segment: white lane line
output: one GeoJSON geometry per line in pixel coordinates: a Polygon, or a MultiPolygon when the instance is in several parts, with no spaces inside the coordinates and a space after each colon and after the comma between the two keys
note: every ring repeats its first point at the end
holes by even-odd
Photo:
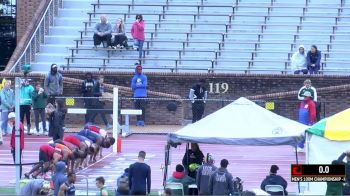
{"type": "Polygon", "coordinates": [[[86,170],[91,167],[100,162],[114,153],[115,152],[110,152],[109,154],[105,156],[101,159],[100,159],[96,162],[92,164],[91,164],[88,166],[77,172],[75,173],[78,174],[86,170]]]}

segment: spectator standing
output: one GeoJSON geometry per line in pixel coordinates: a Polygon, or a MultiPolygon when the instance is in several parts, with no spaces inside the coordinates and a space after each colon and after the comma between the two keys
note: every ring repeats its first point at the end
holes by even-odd
{"type": "Polygon", "coordinates": [[[44,88],[45,92],[48,96],[48,103],[51,103],[53,106],[55,103],[55,97],[63,94],[63,83],[62,74],[58,72],[58,69],[57,64],[52,64],[51,67],[50,71],[46,77],[44,81],[44,88]]]}
{"type": "Polygon", "coordinates": [[[195,183],[195,179],[190,177],[187,175],[186,175],[184,167],[180,164],[178,164],[177,166],[176,164],[176,169],[173,173],[171,177],[166,181],[169,183],[181,183],[183,185],[184,189],[184,195],[189,195],[188,186],[195,183]]]}
{"type": "Polygon", "coordinates": [[[104,177],[100,177],[96,178],[96,186],[99,190],[99,195],[102,196],[108,196],[108,190],[106,186],[105,185],[105,181],[104,177]]]}
{"type": "Polygon", "coordinates": [[[42,123],[43,133],[48,136],[48,132],[46,126],[46,121],[45,108],[47,97],[48,97],[46,93],[39,82],[38,82],[35,87],[35,89],[32,94],[32,100],[34,113],[36,130],[37,131],[36,135],[39,135],[39,116],[40,116],[42,123]]]}
{"type": "Polygon", "coordinates": [[[85,116],[85,123],[92,123],[93,119],[96,115],[94,115],[95,111],[91,111],[91,109],[96,109],[96,108],[98,104],[98,99],[93,97],[98,97],[98,96],[100,93],[99,86],[97,82],[93,79],[92,73],[89,72],[85,74],[85,78],[86,77],[82,84],[81,91],[83,95],[83,97],[87,97],[84,101],[87,112],[85,116]]]}
{"type": "MultiPolygon", "coordinates": [[[[96,111],[92,113],[90,118],[89,122],[94,122],[95,117],[99,114],[104,123],[106,127],[106,129],[111,129],[112,127],[112,125],[110,125],[106,117],[106,112],[104,111],[104,107],[105,103],[104,100],[100,100],[96,99],[95,103],[96,101],[95,109],[99,109],[99,111],[96,111]]],[[[104,89],[104,84],[103,86],[104,80],[103,76],[102,75],[96,85],[96,91],[100,91],[95,93],[95,96],[99,97],[103,97],[104,89]]]]}
{"type": "Polygon", "coordinates": [[[281,185],[284,189],[284,193],[282,192],[268,192],[269,194],[274,195],[288,195],[287,190],[286,192],[287,185],[287,181],[281,176],[276,174],[279,169],[280,168],[276,165],[272,165],[270,169],[270,173],[262,182],[260,188],[265,191],[266,191],[265,188],[266,185],[281,185]]]}
{"type": "Polygon", "coordinates": [[[202,195],[208,195],[210,194],[210,190],[208,186],[211,175],[218,169],[216,168],[218,167],[214,166],[214,160],[213,156],[209,153],[208,153],[205,159],[205,160],[204,164],[200,166],[197,172],[196,181],[197,186],[199,194],[202,195]]]}
{"type": "Polygon", "coordinates": [[[50,191],[50,184],[49,182],[44,180],[45,179],[31,179],[21,190],[21,196],[32,196],[43,195],[47,195],[50,191]]]}
{"type": "Polygon", "coordinates": [[[182,163],[187,171],[188,176],[193,177],[191,178],[196,178],[196,171],[202,164],[204,157],[204,156],[197,143],[191,143],[191,149],[188,149],[183,158],[182,163]]]}
{"type": "Polygon", "coordinates": [[[321,105],[322,104],[318,102],[317,89],[313,87],[310,79],[308,79],[304,81],[304,86],[300,88],[299,92],[298,93],[298,99],[302,101],[304,98],[303,94],[305,91],[309,91],[311,93],[311,97],[314,102],[316,106],[316,122],[320,120],[321,105]]]}
{"type": "Polygon", "coordinates": [[[10,80],[6,80],[3,88],[0,93],[1,105],[0,104],[1,114],[2,123],[1,128],[2,134],[6,136],[8,133],[8,114],[14,110],[14,101],[15,99],[13,90],[11,88],[11,82],[10,80]]]}
{"type": "Polygon", "coordinates": [[[138,50],[139,52],[139,59],[141,59],[142,55],[143,46],[145,38],[144,31],[145,26],[144,22],[143,17],[141,14],[137,14],[136,17],[136,21],[132,24],[131,33],[132,36],[134,41],[134,49],[138,50]]]}
{"type": "Polygon", "coordinates": [[[22,83],[20,90],[20,120],[24,125],[24,117],[26,117],[27,125],[27,134],[30,135],[31,135],[30,129],[31,131],[31,120],[30,120],[32,101],[32,95],[34,90],[33,86],[29,84],[29,80],[28,79],[24,79],[24,80],[22,83]]]}
{"type": "MultiPolygon", "coordinates": [[[[326,195],[343,195],[343,183],[341,182],[333,182],[329,181],[328,183],[327,181],[327,186],[326,195]]],[[[333,160],[332,163],[332,165],[339,165],[343,164],[342,159],[341,161],[337,160],[333,160]]]]}
{"type": "Polygon", "coordinates": [[[66,170],[66,166],[65,162],[61,161],[58,161],[55,165],[55,173],[52,177],[52,179],[54,186],[54,196],[57,196],[61,186],[63,184],[67,181],[67,176],[65,174],[66,170]]]}
{"type": "MultiPolygon", "coordinates": [[[[10,142],[11,150],[11,155],[12,153],[14,163],[16,163],[15,151],[16,147],[15,142],[16,133],[15,120],[15,114],[16,113],[12,112],[8,114],[8,119],[10,123],[13,127],[12,129],[12,133],[10,142]]],[[[19,125],[20,139],[20,155],[19,163],[21,163],[22,156],[22,152],[24,148],[24,128],[22,123],[20,121],[19,125]]],[[[22,165],[20,165],[20,178],[22,174],[22,165]]]]}
{"type": "Polygon", "coordinates": [[[134,102],[136,110],[137,109],[138,109],[142,110],[142,114],[137,116],[137,126],[144,126],[145,124],[145,112],[146,102],[145,98],[147,98],[147,88],[148,84],[147,77],[146,75],[142,73],[142,67],[139,63],[135,63],[136,66],[134,78],[133,76],[131,83],[131,87],[133,91],[133,97],[135,98],[134,102]]]}
{"type": "Polygon", "coordinates": [[[136,163],[130,165],[129,170],[129,186],[130,194],[133,195],[146,195],[146,193],[150,194],[151,186],[151,168],[145,163],[144,162],[146,156],[146,152],[142,151],[140,151],[138,155],[138,162],[134,162],[136,163]]]}
{"type": "Polygon", "coordinates": [[[294,74],[300,74],[302,72],[303,74],[307,74],[308,73],[307,64],[306,58],[305,49],[303,45],[300,45],[297,52],[294,53],[291,59],[291,67],[294,72],[294,74]]]}
{"type": "Polygon", "coordinates": [[[212,174],[209,183],[209,188],[212,196],[213,195],[231,195],[229,194],[233,192],[233,179],[232,175],[228,172],[227,167],[228,163],[229,164],[228,160],[224,159],[222,159],[220,163],[220,165],[221,167],[212,174]]]}
{"type": "Polygon", "coordinates": [[[58,194],[58,196],[74,196],[75,194],[76,189],[75,188],[74,184],[76,181],[76,174],[71,172],[69,172],[67,176],[68,180],[63,184],[60,187],[58,194]]]}
{"type": "Polygon", "coordinates": [[[310,74],[318,74],[318,72],[320,69],[321,55],[321,51],[318,50],[316,45],[312,45],[310,50],[307,54],[307,68],[310,74]]]}
{"type": "Polygon", "coordinates": [[[64,125],[62,121],[62,117],[60,113],[52,104],[48,104],[46,108],[47,113],[49,117],[49,136],[53,138],[53,142],[54,141],[58,139],[63,139],[64,131],[63,126],[64,128],[64,125]]]}
{"type": "Polygon", "coordinates": [[[118,18],[115,25],[112,30],[112,36],[114,37],[113,46],[114,49],[119,48],[124,48],[122,47],[128,48],[128,40],[126,35],[125,34],[125,27],[124,22],[122,18],[118,18]]]}
{"type": "Polygon", "coordinates": [[[63,133],[65,129],[65,118],[67,111],[66,107],[65,109],[65,104],[63,100],[61,99],[57,99],[56,101],[55,108],[56,106],[56,110],[59,114],[60,118],[60,123],[58,124],[62,125],[63,133]]]}
{"type": "Polygon", "coordinates": [[[127,168],[123,171],[125,172],[119,177],[118,176],[117,183],[117,187],[116,185],[117,189],[115,190],[115,194],[116,196],[125,195],[129,195],[129,168],[127,168]]]}
{"type": "Polygon", "coordinates": [[[207,91],[205,87],[205,80],[203,79],[202,78],[199,82],[190,89],[189,98],[191,100],[192,104],[192,112],[193,116],[192,123],[193,123],[201,119],[203,115],[205,107],[205,103],[207,99],[207,91]]]}
{"type": "Polygon", "coordinates": [[[104,48],[106,48],[109,46],[111,46],[112,30],[112,25],[107,21],[107,17],[103,15],[100,18],[100,22],[95,24],[94,30],[94,34],[93,38],[94,42],[94,48],[98,48],[96,47],[101,44],[102,41],[102,43],[104,48]]]}

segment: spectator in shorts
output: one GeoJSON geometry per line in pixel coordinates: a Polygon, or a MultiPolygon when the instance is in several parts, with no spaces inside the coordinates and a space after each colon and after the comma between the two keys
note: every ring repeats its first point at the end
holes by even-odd
{"type": "Polygon", "coordinates": [[[93,38],[94,42],[94,48],[98,48],[96,47],[101,44],[102,41],[102,43],[104,48],[111,46],[112,31],[112,27],[110,23],[107,21],[107,17],[103,15],[103,16],[100,17],[100,22],[95,24],[94,30],[94,34],[93,38]]]}
{"type": "Polygon", "coordinates": [[[318,74],[318,72],[320,69],[321,55],[321,51],[319,51],[315,45],[312,45],[310,50],[307,54],[307,68],[310,74],[318,74]]]}
{"type": "Polygon", "coordinates": [[[13,90],[9,87],[11,87],[11,82],[10,80],[6,80],[3,88],[0,93],[1,105],[0,104],[1,114],[1,118],[2,122],[1,127],[2,134],[6,136],[8,133],[8,114],[14,110],[14,101],[15,99],[13,90]]]}
{"type": "Polygon", "coordinates": [[[51,189],[50,184],[50,182],[43,179],[31,179],[27,184],[22,187],[20,196],[31,196],[44,195],[48,195],[51,189]]]}
{"type": "Polygon", "coordinates": [[[142,66],[138,63],[136,63],[135,74],[131,82],[131,86],[133,93],[133,97],[137,99],[134,100],[136,110],[137,109],[141,109],[142,110],[142,114],[137,116],[137,126],[144,126],[145,124],[145,112],[146,102],[145,98],[147,98],[147,90],[148,82],[147,77],[146,75],[142,73],[142,66]]]}
{"type": "Polygon", "coordinates": [[[184,195],[189,195],[188,186],[195,183],[195,179],[190,177],[187,175],[186,175],[184,167],[180,164],[178,164],[177,166],[176,164],[176,169],[173,173],[171,177],[166,181],[169,183],[181,183],[183,185],[184,189],[184,195]]]}
{"type": "Polygon", "coordinates": [[[51,67],[50,71],[46,77],[45,76],[44,87],[45,93],[47,94],[49,98],[48,97],[47,103],[55,104],[55,97],[63,94],[63,83],[62,74],[58,72],[58,69],[57,64],[52,64],[51,67]]]}
{"type": "Polygon", "coordinates": [[[61,186],[63,184],[67,181],[67,176],[65,174],[66,170],[66,166],[65,162],[61,161],[60,161],[55,164],[55,169],[56,167],[55,173],[52,177],[52,179],[54,186],[54,196],[57,196],[61,186]]]}
{"type": "Polygon", "coordinates": [[[144,151],[140,151],[138,157],[138,162],[134,162],[136,163],[130,165],[129,170],[129,186],[130,194],[133,195],[143,195],[150,194],[151,186],[151,168],[145,163],[144,162],[146,154],[144,151]]]}
{"type": "MultiPolygon", "coordinates": [[[[13,125],[11,139],[10,141],[11,151],[13,158],[14,163],[16,163],[15,150],[16,145],[15,144],[15,135],[16,130],[15,123],[15,114],[16,113],[12,112],[10,113],[9,113],[8,117],[9,123],[13,125]]],[[[22,153],[22,152],[24,148],[24,128],[22,123],[20,121],[19,123],[20,141],[20,148],[19,163],[21,163],[22,153]]],[[[21,178],[22,170],[22,165],[20,165],[20,176],[21,178]]]]}
{"type": "Polygon", "coordinates": [[[35,121],[36,131],[37,131],[36,135],[39,135],[39,130],[40,132],[39,125],[39,114],[42,122],[43,133],[48,136],[48,132],[46,126],[46,118],[45,109],[47,97],[47,95],[43,88],[42,88],[40,83],[38,82],[35,87],[35,89],[32,94],[32,98],[33,106],[35,121]]]}
{"type": "Polygon", "coordinates": [[[76,181],[76,174],[71,172],[69,172],[67,176],[68,180],[63,184],[60,187],[58,194],[58,196],[74,196],[75,194],[76,189],[75,188],[74,184],[76,181]]]}
{"type": "Polygon", "coordinates": [[[139,52],[139,59],[141,59],[142,55],[142,50],[145,38],[144,31],[145,26],[144,22],[143,17],[141,14],[137,14],[136,16],[136,20],[133,24],[131,30],[131,34],[133,38],[134,42],[134,49],[138,50],[139,52]]]}
{"type": "Polygon", "coordinates": [[[105,179],[103,177],[99,177],[97,178],[96,179],[96,186],[99,190],[99,194],[97,195],[104,196],[108,196],[108,190],[106,186],[105,185],[105,179]]]}
{"type": "Polygon", "coordinates": [[[214,157],[211,155],[213,154],[208,153],[205,159],[204,164],[200,166],[197,172],[196,181],[197,186],[199,194],[202,195],[209,195],[210,193],[209,187],[208,186],[211,175],[218,169],[216,168],[218,167],[214,166],[214,157]]]}
{"type": "Polygon", "coordinates": [[[32,101],[32,94],[34,90],[33,86],[29,84],[29,80],[28,79],[24,79],[22,82],[20,90],[20,99],[21,97],[20,104],[20,120],[23,124],[24,122],[24,117],[26,117],[27,125],[27,134],[30,135],[31,135],[30,131],[31,127],[31,120],[30,120],[32,101]]]}
{"type": "Polygon", "coordinates": [[[297,52],[294,53],[291,59],[291,67],[294,72],[294,74],[300,74],[301,71],[303,74],[307,74],[308,73],[307,64],[306,58],[305,49],[303,45],[300,45],[297,52]]]}
{"type": "Polygon", "coordinates": [[[114,49],[119,48],[128,48],[128,40],[126,35],[125,34],[125,26],[122,18],[118,18],[114,27],[113,26],[112,35],[113,37],[114,35],[113,46],[114,49]]]}
{"type": "Polygon", "coordinates": [[[183,158],[182,163],[184,166],[187,172],[188,176],[193,177],[191,178],[196,178],[196,172],[198,168],[202,165],[204,158],[204,156],[197,143],[191,143],[191,149],[188,149],[183,158]]]}
{"type": "Polygon", "coordinates": [[[203,115],[205,107],[205,103],[207,99],[207,91],[205,87],[205,80],[203,79],[201,79],[197,84],[190,89],[189,98],[191,100],[192,104],[192,112],[193,116],[192,123],[193,123],[201,119],[203,115]]]}
{"type": "Polygon", "coordinates": [[[224,159],[222,159],[220,163],[220,165],[221,167],[212,174],[209,183],[209,188],[211,195],[231,195],[229,194],[233,192],[233,179],[232,175],[228,172],[227,167],[228,163],[229,164],[228,160],[224,159]]]}
{"type": "Polygon", "coordinates": [[[286,192],[287,185],[287,181],[281,176],[276,174],[279,169],[280,168],[276,165],[272,165],[270,169],[270,173],[269,174],[262,182],[260,188],[265,191],[266,191],[265,188],[266,185],[281,185],[284,189],[284,193],[282,192],[268,192],[269,194],[274,195],[288,195],[287,190],[286,192]]]}

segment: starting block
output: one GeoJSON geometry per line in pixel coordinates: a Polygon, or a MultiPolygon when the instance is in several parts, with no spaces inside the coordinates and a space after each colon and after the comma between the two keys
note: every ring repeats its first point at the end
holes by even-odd
{"type": "Polygon", "coordinates": [[[122,125],[121,128],[121,133],[122,137],[126,137],[132,134],[132,131],[130,130],[129,121],[129,115],[140,115],[142,114],[142,110],[134,109],[122,109],[121,111],[121,115],[125,115],[125,125],[122,125]]]}

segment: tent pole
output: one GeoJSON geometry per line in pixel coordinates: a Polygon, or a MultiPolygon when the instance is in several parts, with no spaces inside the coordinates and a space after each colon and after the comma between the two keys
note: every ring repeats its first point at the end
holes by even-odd
{"type": "Polygon", "coordinates": [[[165,147],[166,152],[164,153],[166,153],[165,160],[164,174],[163,179],[163,188],[165,189],[167,177],[168,167],[169,162],[170,146],[168,143],[165,147]]]}
{"type": "MultiPolygon", "coordinates": [[[[296,160],[296,164],[299,164],[298,158],[298,154],[297,149],[298,145],[295,145],[295,154],[296,160]]],[[[300,193],[300,182],[298,182],[298,193],[300,193]]]]}
{"type": "MultiPolygon", "coordinates": [[[[305,147],[305,164],[310,164],[309,161],[309,145],[310,141],[308,140],[310,140],[308,132],[306,130],[305,135],[305,144],[306,142],[305,147]]],[[[310,182],[308,182],[307,185],[307,190],[309,193],[310,189],[310,182]]]]}
{"type": "Polygon", "coordinates": [[[186,152],[185,150],[186,158],[186,162],[187,166],[184,166],[186,169],[188,175],[188,168],[189,164],[188,166],[189,162],[189,153],[187,153],[189,149],[189,143],[187,143],[186,146],[186,152]]]}

